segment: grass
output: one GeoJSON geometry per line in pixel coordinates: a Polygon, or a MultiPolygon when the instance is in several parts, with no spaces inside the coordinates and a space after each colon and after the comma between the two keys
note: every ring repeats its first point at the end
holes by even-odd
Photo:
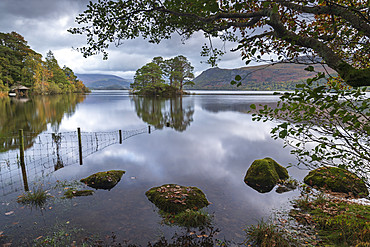
{"type": "Polygon", "coordinates": [[[40,208],[45,204],[47,200],[50,196],[47,191],[45,191],[40,187],[36,189],[35,189],[32,191],[28,191],[18,197],[17,202],[23,204],[25,204],[33,206],[40,207],[40,208]]]}
{"type": "Polygon", "coordinates": [[[272,247],[284,247],[295,246],[294,241],[287,236],[285,232],[284,232],[275,225],[262,220],[256,225],[252,225],[248,227],[245,231],[247,236],[247,241],[246,246],[272,247]]]}
{"type": "Polygon", "coordinates": [[[318,232],[324,246],[370,246],[370,206],[357,204],[341,199],[335,199],[326,197],[322,195],[312,198],[305,197],[295,200],[293,206],[299,210],[292,210],[289,214],[302,224],[310,224],[314,225],[318,232]]]}

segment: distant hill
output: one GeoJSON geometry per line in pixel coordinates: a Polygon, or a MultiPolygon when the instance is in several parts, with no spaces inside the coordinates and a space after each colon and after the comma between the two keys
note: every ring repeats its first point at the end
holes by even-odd
{"type": "Polygon", "coordinates": [[[117,76],[104,74],[76,74],[78,78],[79,79],[90,89],[108,90],[112,90],[129,89],[131,81],[129,79],[125,79],[117,76]]]}
{"type": "MultiPolygon", "coordinates": [[[[313,77],[314,73],[304,70],[308,66],[300,64],[293,64],[283,63],[266,67],[266,65],[248,67],[244,67],[236,69],[228,69],[212,68],[204,71],[192,81],[196,84],[189,89],[200,89],[223,90],[291,90],[295,89],[295,85],[304,81],[309,78],[313,77]],[[236,75],[240,75],[242,78],[242,84],[239,88],[235,85],[231,85],[230,82],[234,79],[236,75]]],[[[323,67],[318,65],[314,66],[316,71],[324,71],[323,67]]],[[[335,72],[329,69],[330,74],[335,72]]]]}

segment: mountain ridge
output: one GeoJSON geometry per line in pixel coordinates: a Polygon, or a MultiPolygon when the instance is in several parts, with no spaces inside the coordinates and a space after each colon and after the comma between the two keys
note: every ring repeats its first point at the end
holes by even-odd
{"type": "MultiPolygon", "coordinates": [[[[219,90],[291,90],[295,89],[295,85],[304,82],[307,78],[312,78],[316,73],[304,70],[308,66],[301,64],[279,63],[280,64],[244,67],[233,69],[211,68],[204,71],[192,81],[196,84],[195,85],[186,89],[219,90]],[[234,80],[236,75],[241,76],[241,86],[231,85],[230,82],[234,80]]],[[[315,65],[314,67],[316,72],[323,72],[326,70],[320,65],[315,65]]],[[[335,74],[333,70],[326,68],[330,74],[335,74]]]]}
{"type": "Polygon", "coordinates": [[[130,87],[131,80],[122,78],[118,76],[106,74],[76,74],[76,75],[89,89],[96,90],[118,90],[129,89],[130,87]]]}

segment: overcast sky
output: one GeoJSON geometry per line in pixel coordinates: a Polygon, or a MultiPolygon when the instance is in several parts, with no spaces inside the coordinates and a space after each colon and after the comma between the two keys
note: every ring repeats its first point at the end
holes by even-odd
{"type": "MultiPolygon", "coordinates": [[[[117,48],[113,46],[108,50],[109,54],[109,60],[103,60],[101,55],[85,58],[78,52],[72,48],[86,45],[86,37],[82,35],[73,35],[67,32],[69,28],[77,25],[74,21],[77,15],[85,10],[88,0],[0,0],[0,32],[9,32],[14,31],[22,35],[28,42],[32,49],[41,54],[45,57],[49,49],[53,52],[61,67],[65,65],[69,67],[76,73],[89,73],[112,74],[131,79],[138,68],[151,61],[152,57],[159,56],[170,58],[179,55],[183,55],[187,57],[195,68],[195,74],[197,75],[202,71],[210,67],[208,64],[200,63],[206,59],[200,56],[201,47],[206,41],[201,33],[197,34],[183,44],[178,36],[174,35],[172,39],[164,41],[160,44],[149,44],[146,40],[138,39],[125,41],[124,44],[117,48]]],[[[244,65],[239,53],[233,52],[229,52],[229,50],[236,47],[236,44],[226,44],[227,54],[223,56],[222,61],[218,64],[220,68],[238,68],[244,65]]]]}

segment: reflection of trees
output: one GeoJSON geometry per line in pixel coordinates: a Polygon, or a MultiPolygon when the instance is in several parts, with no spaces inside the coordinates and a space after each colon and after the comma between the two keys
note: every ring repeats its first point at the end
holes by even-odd
{"type": "Polygon", "coordinates": [[[4,138],[6,137],[13,136],[17,137],[19,129],[23,129],[26,134],[24,138],[24,142],[25,148],[29,148],[32,144],[35,137],[43,131],[47,130],[47,125],[51,124],[53,131],[57,132],[64,114],[71,115],[75,112],[76,105],[85,99],[85,95],[73,94],[67,94],[69,95],[40,96],[29,99],[3,98],[0,99],[0,152],[18,148],[18,142],[17,138],[4,138]]]}
{"type": "Polygon", "coordinates": [[[174,129],[181,132],[186,130],[186,129],[190,124],[193,120],[194,106],[192,102],[183,106],[183,99],[181,96],[167,99],[160,98],[133,96],[131,99],[134,102],[136,111],[138,116],[145,122],[156,127],[157,129],[161,129],[166,126],[174,129]]]}

